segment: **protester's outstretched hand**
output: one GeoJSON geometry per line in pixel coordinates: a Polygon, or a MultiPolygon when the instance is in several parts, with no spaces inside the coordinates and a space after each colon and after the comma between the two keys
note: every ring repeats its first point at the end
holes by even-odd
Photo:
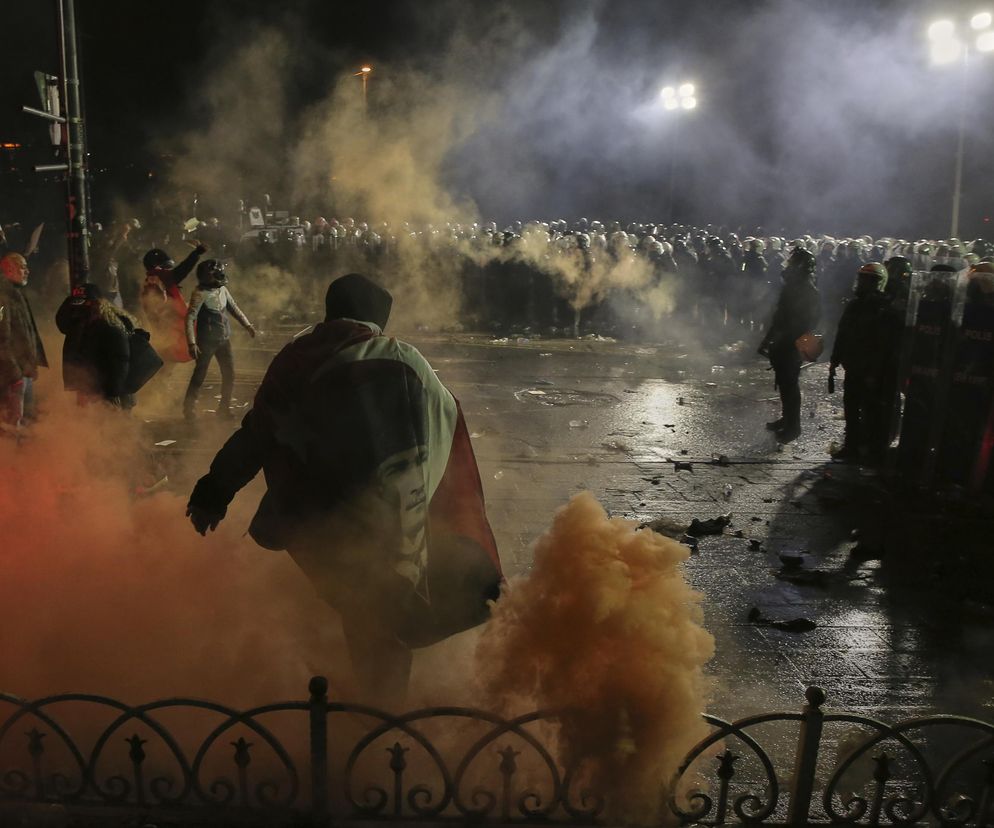
{"type": "Polygon", "coordinates": [[[196,531],[204,537],[208,530],[215,531],[223,516],[190,504],[189,503],[186,512],[186,516],[190,518],[192,524],[196,531]]]}

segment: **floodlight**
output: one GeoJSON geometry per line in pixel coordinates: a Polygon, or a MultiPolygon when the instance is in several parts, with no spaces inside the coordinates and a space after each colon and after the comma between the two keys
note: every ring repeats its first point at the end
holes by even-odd
{"type": "Polygon", "coordinates": [[[971,19],[970,24],[973,29],[978,31],[990,27],[994,20],[990,12],[982,12],[974,15],[971,19]]]}
{"type": "Polygon", "coordinates": [[[940,20],[931,24],[928,29],[928,35],[930,39],[937,42],[950,39],[954,36],[955,27],[952,21],[948,20],[940,20]]]}

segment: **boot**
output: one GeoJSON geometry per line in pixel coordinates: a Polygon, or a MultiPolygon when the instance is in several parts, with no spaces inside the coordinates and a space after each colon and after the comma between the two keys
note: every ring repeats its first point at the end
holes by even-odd
{"type": "Polygon", "coordinates": [[[791,442],[799,437],[801,433],[801,429],[799,424],[786,424],[776,432],[776,438],[779,443],[787,443],[791,442]]]}
{"type": "Polygon", "coordinates": [[[782,417],[776,420],[765,423],[765,428],[770,431],[776,432],[781,430],[784,425],[784,421],[782,417]]]}

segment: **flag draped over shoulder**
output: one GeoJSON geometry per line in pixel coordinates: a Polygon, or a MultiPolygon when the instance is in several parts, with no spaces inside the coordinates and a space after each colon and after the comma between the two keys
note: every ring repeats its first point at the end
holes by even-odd
{"type": "Polygon", "coordinates": [[[225,508],[236,492],[262,468],[268,487],[250,527],[251,536],[263,547],[297,553],[301,550],[338,578],[365,585],[383,575],[406,584],[429,605],[439,606],[448,598],[439,591],[483,590],[487,599],[496,598],[501,575],[498,552],[486,514],[481,481],[462,411],[421,354],[411,345],[382,335],[375,324],[339,318],[318,325],[314,331],[292,342],[275,357],[260,387],[252,410],[216,458],[208,475],[199,481],[190,502],[225,508]]]}

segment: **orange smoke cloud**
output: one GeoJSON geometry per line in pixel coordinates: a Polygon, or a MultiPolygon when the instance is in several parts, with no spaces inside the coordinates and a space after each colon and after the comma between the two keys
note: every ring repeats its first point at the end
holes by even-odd
{"type": "Polygon", "coordinates": [[[23,441],[0,440],[0,524],[4,529],[0,554],[0,689],[27,697],[70,691],[95,692],[137,703],[180,694],[211,698],[237,706],[304,697],[310,675],[328,674],[336,697],[352,696],[349,662],[334,612],[320,601],[289,557],[257,548],[243,533],[255,500],[247,493],[217,532],[204,539],[195,534],[184,514],[186,497],[166,492],[139,499],[133,493],[148,463],[135,419],[101,406],[77,408],[68,395],[45,396],[50,408],[23,441]]]}
{"type": "Polygon", "coordinates": [[[477,650],[479,674],[491,703],[512,709],[539,707],[565,710],[560,733],[561,758],[567,766],[582,761],[590,789],[609,798],[613,816],[644,819],[658,816],[661,799],[686,753],[709,732],[700,715],[705,705],[707,684],[702,667],[714,653],[714,639],[702,626],[701,595],[688,587],[679,564],[690,554],[681,544],[647,530],[638,531],[634,522],[608,516],[590,493],[581,493],[557,513],[551,530],[538,541],[532,573],[511,583],[495,609],[492,621],[483,633],[477,650]]]}

